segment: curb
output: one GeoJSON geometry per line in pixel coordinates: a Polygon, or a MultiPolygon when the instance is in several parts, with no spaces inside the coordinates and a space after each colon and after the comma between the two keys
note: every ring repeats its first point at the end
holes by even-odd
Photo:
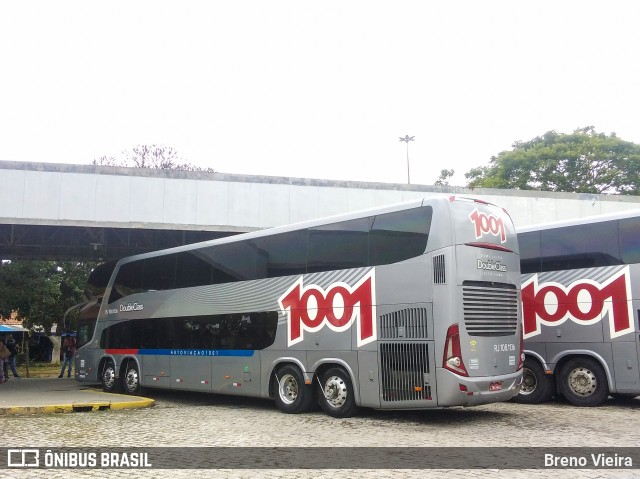
{"type": "MultiPolygon", "coordinates": [[[[89,412],[111,410],[118,410],[144,408],[148,408],[155,405],[155,400],[148,398],[138,397],[132,401],[129,396],[115,394],[109,394],[112,396],[123,396],[131,400],[126,401],[99,401],[77,402],[66,404],[61,404],[38,406],[10,406],[0,408],[0,416],[6,415],[25,414],[41,414],[62,413],[89,412]]],[[[92,391],[79,391],[82,392],[94,392],[92,391]]]]}
{"type": "MultiPolygon", "coordinates": [[[[103,394],[107,394],[110,396],[116,396],[125,398],[128,400],[123,401],[104,403],[100,404],[109,404],[109,409],[114,410],[130,409],[143,408],[147,408],[151,407],[155,405],[155,401],[154,399],[138,396],[136,396],[134,400],[131,396],[120,394],[108,393],[104,393],[99,390],[94,390],[103,394]]],[[[87,390],[81,390],[80,392],[89,393],[93,391],[87,390]]]]}

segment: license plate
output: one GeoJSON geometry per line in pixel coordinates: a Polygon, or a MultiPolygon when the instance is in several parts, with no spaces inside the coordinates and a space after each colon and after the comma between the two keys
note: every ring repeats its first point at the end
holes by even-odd
{"type": "Polygon", "coordinates": [[[489,390],[490,391],[498,391],[502,390],[502,382],[492,382],[494,383],[490,383],[489,390]]]}

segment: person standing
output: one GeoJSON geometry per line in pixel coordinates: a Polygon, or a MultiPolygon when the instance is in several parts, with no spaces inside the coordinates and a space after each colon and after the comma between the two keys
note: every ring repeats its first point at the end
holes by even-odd
{"type": "Polygon", "coordinates": [[[62,368],[60,374],[57,378],[62,378],[67,364],[69,365],[67,377],[70,377],[72,369],[74,356],[76,351],[76,343],[75,339],[69,334],[67,334],[63,342],[63,346],[62,346],[64,357],[62,368]]]}
{"type": "Polygon", "coordinates": [[[0,339],[0,384],[4,383],[7,379],[4,371],[5,367],[5,362],[6,358],[10,355],[8,348],[6,348],[5,341],[4,339],[0,339]]]}
{"type": "MultiPolygon", "coordinates": [[[[11,354],[10,355],[7,361],[8,365],[11,369],[14,378],[18,378],[20,377],[18,373],[16,368],[17,350],[17,345],[11,333],[6,336],[6,346],[9,350],[11,354]]],[[[6,379],[8,379],[8,371],[5,372],[6,379]]]]}

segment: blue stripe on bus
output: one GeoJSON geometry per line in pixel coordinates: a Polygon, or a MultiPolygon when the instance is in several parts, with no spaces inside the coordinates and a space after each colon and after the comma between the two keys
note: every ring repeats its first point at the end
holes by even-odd
{"type": "Polygon", "coordinates": [[[255,352],[254,350],[223,350],[201,349],[138,349],[138,355],[154,355],[185,356],[224,356],[247,357],[253,356],[255,352]]]}

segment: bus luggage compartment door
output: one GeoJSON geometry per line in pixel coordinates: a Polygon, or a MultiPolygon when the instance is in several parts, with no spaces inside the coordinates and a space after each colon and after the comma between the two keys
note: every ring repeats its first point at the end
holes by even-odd
{"type": "Polygon", "coordinates": [[[213,357],[208,356],[171,356],[171,389],[178,389],[211,391],[212,387],[212,379],[211,374],[213,357]]]}
{"type": "Polygon", "coordinates": [[[618,392],[623,392],[631,390],[635,392],[640,390],[640,374],[638,368],[638,345],[634,342],[613,341],[612,344],[613,362],[615,375],[615,387],[618,392]]]}
{"type": "Polygon", "coordinates": [[[227,350],[222,354],[211,358],[212,364],[212,391],[217,393],[256,396],[260,395],[260,352],[252,350],[227,350]]]}
{"type": "Polygon", "coordinates": [[[147,387],[170,388],[171,386],[170,380],[171,376],[170,357],[163,355],[142,355],[138,357],[141,358],[143,379],[143,386],[147,387]]]}

